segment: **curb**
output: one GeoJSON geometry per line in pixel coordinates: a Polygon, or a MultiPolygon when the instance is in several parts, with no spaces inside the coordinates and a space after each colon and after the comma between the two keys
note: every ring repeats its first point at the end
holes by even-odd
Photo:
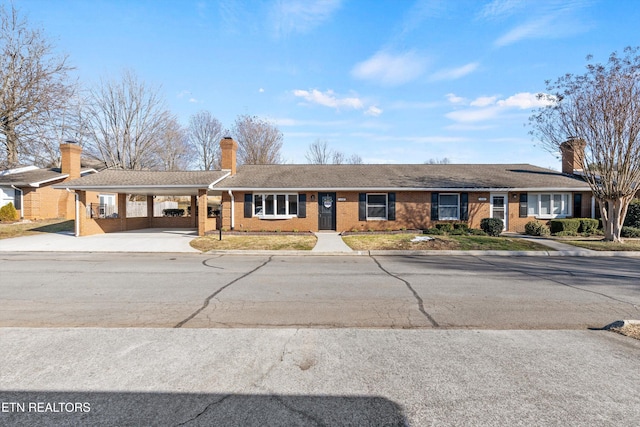
{"type": "Polygon", "coordinates": [[[476,251],[473,250],[469,251],[449,250],[435,251],[420,250],[416,251],[404,250],[378,250],[343,252],[321,252],[286,250],[280,251],[258,250],[254,251],[238,250],[214,250],[202,253],[213,255],[251,255],[262,256],[266,255],[279,256],[494,256],[517,257],[605,257],[628,258],[640,258],[640,252],[636,251],[623,252],[605,251],[601,252],[593,251],[476,251]]]}

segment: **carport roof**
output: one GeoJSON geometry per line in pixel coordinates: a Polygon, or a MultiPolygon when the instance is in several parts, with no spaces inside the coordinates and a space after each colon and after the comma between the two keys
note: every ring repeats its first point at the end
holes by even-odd
{"type": "Polygon", "coordinates": [[[151,171],[106,170],[99,173],[55,185],[54,188],[60,188],[76,190],[95,191],[111,193],[120,193],[150,195],[197,195],[199,189],[208,189],[214,184],[229,175],[229,171],[224,170],[206,171],[185,171],[173,172],[151,171]]]}

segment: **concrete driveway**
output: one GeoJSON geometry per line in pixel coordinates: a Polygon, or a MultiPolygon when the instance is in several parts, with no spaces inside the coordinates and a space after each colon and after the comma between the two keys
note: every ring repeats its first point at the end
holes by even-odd
{"type": "Polygon", "coordinates": [[[151,228],[132,231],[77,237],[70,233],[43,233],[39,235],[27,236],[0,240],[0,252],[155,252],[178,253],[201,253],[189,245],[190,241],[197,236],[197,231],[193,229],[173,229],[151,228]]]}

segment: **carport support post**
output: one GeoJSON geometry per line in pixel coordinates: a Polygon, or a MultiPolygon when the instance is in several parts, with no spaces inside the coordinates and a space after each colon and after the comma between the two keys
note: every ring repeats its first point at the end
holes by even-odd
{"type": "Polygon", "coordinates": [[[195,229],[198,225],[197,220],[197,211],[196,213],[197,205],[197,197],[195,196],[191,196],[191,201],[190,199],[191,207],[190,211],[191,223],[191,227],[195,229]]]}
{"type": "Polygon", "coordinates": [[[199,189],[198,192],[198,236],[204,236],[206,231],[207,213],[207,189],[199,189]]]}
{"type": "Polygon", "coordinates": [[[118,193],[118,216],[120,224],[120,231],[127,231],[127,193],[118,193]]]}
{"type": "Polygon", "coordinates": [[[148,227],[151,228],[153,227],[154,209],[154,196],[152,195],[147,195],[147,211],[148,227]]]}

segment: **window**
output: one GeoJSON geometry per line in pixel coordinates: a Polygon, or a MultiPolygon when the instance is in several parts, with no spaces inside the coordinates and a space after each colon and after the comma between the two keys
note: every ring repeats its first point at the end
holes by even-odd
{"type": "Polygon", "coordinates": [[[298,194],[254,194],[253,199],[254,208],[253,211],[255,216],[263,218],[284,218],[294,216],[296,216],[298,212],[298,194]]]}
{"type": "Polygon", "coordinates": [[[527,199],[527,212],[529,216],[535,216],[541,218],[548,218],[565,217],[570,216],[570,206],[571,194],[567,193],[529,193],[527,199]]]}
{"type": "Polygon", "coordinates": [[[367,212],[367,220],[387,220],[387,194],[366,194],[367,212]]]}
{"type": "Polygon", "coordinates": [[[459,194],[440,194],[438,202],[438,216],[439,220],[459,220],[460,215],[459,214],[459,194]]]}

